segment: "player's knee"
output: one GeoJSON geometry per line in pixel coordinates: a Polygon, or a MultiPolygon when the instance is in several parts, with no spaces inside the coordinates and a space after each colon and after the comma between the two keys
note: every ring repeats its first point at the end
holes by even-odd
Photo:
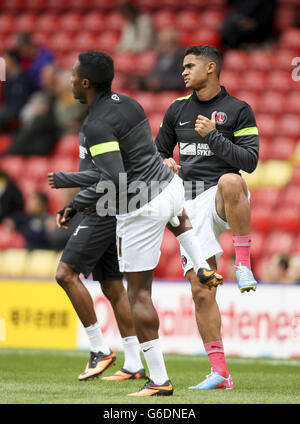
{"type": "Polygon", "coordinates": [[[229,173],[230,174],[225,174],[221,176],[218,183],[218,187],[222,194],[223,198],[239,198],[240,195],[244,193],[243,181],[241,177],[237,174],[229,173]]]}
{"type": "Polygon", "coordinates": [[[58,266],[55,277],[57,282],[61,287],[65,289],[70,283],[72,279],[72,273],[68,267],[61,263],[58,266]]]}
{"type": "Polygon", "coordinates": [[[206,303],[210,301],[213,294],[207,287],[202,285],[199,279],[195,279],[191,285],[192,295],[193,300],[196,305],[197,303],[197,305],[206,303]]]}
{"type": "Polygon", "coordinates": [[[123,284],[118,284],[116,287],[116,284],[109,285],[103,284],[101,282],[101,289],[104,295],[111,303],[115,303],[118,302],[123,295],[126,294],[125,288],[124,288],[123,284]]]}

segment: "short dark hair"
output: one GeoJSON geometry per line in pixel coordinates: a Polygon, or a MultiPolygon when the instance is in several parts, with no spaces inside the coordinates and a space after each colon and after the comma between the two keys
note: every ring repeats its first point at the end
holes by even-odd
{"type": "Polygon", "coordinates": [[[80,54],[78,59],[80,64],[78,72],[80,78],[84,78],[88,79],[91,83],[92,87],[98,92],[111,87],[112,81],[114,77],[114,68],[113,59],[107,53],[99,51],[94,50],[90,50],[80,54]]]}
{"type": "Polygon", "coordinates": [[[208,60],[216,63],[216,67],[218,76],[220,75],[220,73],[222,65],[222,60],[221,56],[219,52],[215,47],[208,45],[195,45],[188,47],[185,51],[184,56],[188,56],[186,55],[192,54],[196,56],[201,56],[207,58],[208,60]]]}

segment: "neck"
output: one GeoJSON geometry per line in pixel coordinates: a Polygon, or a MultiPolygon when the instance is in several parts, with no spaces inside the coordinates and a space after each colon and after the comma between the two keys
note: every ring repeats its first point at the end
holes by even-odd
{"type": "Polygon", "coordinates": [[[220,86],[219,81],[215,81],[217,82],[213,84],[207,84],[205,87],[198,89],[195,90],[197,96],[199,100],[204,101],[208,101],[212,99],[214,97],[221,91],[221,87],[220,86]]]}
{"type": "Polygon", "coordinates": [[[94,91],[89,91],[88,93],[87,91],[86,98],[86,102],[88,106],[90,106],[94,99],[97,95],[98,94],[94,91]]]}

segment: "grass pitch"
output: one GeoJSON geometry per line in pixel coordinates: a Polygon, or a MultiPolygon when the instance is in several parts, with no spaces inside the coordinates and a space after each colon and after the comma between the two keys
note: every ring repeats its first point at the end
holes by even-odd
{"type": "MultiPolygon", "coordinates": [[[[228,366],[234,382],[234,390],[214,390],[210,391],[189,390],[188,387],[196,384],[203,380],[210,370],[210,366],[206,356],[169,354],[165,356],[168,373],[174,386],[174,396],[168,397],[131,398],[127,394],[136,391],[143,386],[145,380],[117,382],[103,381],[99,378],[85,382],[77,382],[77,375],[84,369],[89,356],[89,352],[81,351],[22,349],[13,349],[1,348],[0,353],[0,404],[177,404],[300,404],[300,396],[299,381],[300,377],[300,360],[289,360],[234,358],[227,358],[228,366]]],[[[107,370],[104,375],[110,375],[123,366],[123,354],[118,352],[116,366],[107,370]]]]}

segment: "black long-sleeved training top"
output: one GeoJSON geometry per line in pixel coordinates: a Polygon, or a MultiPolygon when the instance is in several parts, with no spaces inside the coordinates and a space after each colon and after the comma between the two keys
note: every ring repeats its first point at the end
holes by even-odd
{"type": "Polygon", "coordinates": [[[200,101],[195,92],[190,95],[176,99],[167,110],[160,129],[155,141],[158,150],[163,158],[173,157],[173,150],[178,142],[179,148],[179,155],[181,168],[179,174],[184,181],[204,182],[204,190],[216,185],[220,177],[226,173],[239,173],[240,169],[250,173],[255,170],[258,162],[259,142],[258,131],[254,115],[251,108],[247,103],[229,95],[222,85],[220,92],[215,97],[208,101],[200,101]],[[217,111],[216,120],[216,128],[204,137],[198,134],[194,129],[197,116],[200,114],[210,119],[213,111],[217,111]]]}
{"type": "MultiPolygon", "coordinates": [[[[128,207],[132,199],[137,196],[140,191],[145,191],[138,202],[132,202],[134,207],[138,208],[152,200],[159,192],[156,187],[152,190],[153,181],[170,183],[174,175],[170,169],[164,165],[152,138],[149,122],[141,106],[133,99],[125,95],[108,90],[96,96],[89,108],[88,114],[82,126],[79,139],[80,147],[80,173],[72,173],[72,182],[77,181],[79,187],[88,187],[80,191],[74,198],[74,206],[79,209],[91,206],[104,194],[108,200],[110,193],[105,189],[110,181],[115,187],[117,196],[116,213],[126,213],[123,201],[121,212],[119,208],[119,199],[123,199],[128,207]],[[126,181],[126,185],[122,185],[122,181],[126,181]],[[121,173],[123,178],[120,185],[121,173]],[[101,183],[104,188],[101,192],[101,183]]],[[[56,187],[67,186],[63,183],[64,177],[68,178],[68,174],[56,173],[55,178],[56,187]]],[[[111,196],[115,195],[112,189],[111,196]]]]}

